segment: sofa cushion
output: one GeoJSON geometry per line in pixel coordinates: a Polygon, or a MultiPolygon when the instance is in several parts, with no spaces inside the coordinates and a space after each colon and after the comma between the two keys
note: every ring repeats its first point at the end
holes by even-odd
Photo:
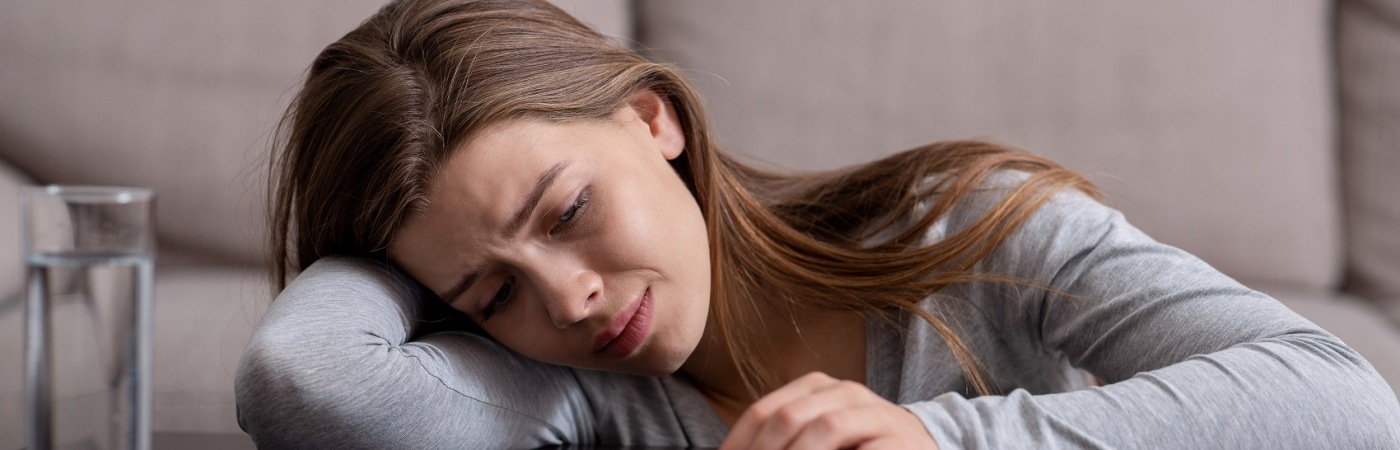
{"type": "Polygon", "coordinates": [[[0,251],[5,251],[0,257],[0,305],[7,299],[20,293],[24,275],[24,265],[22,261],[20,248],[21,240],[20,195],[21,187],[33,183],[25,175],[0,158],[0,251]]]}
{"type": "Polygon", "coordinates": [[[25,444],[23,431],[25,426],[24,403],[24,308],[19,296],[16,292],[13,296],[0,296],[0,357],[6,364],[0,364],[0,448],[22,448],[25,444]]]}
{"type": "MultiPolygon", "coordinates": [[[[239,433],[235,417],[233,385],[235,368],[254,328],[270,304],[272,296],[264,270],[222,265],[183,264],[172,266],[158,260],[153,313],[153,431],[239,433]]],[[[0,301],[0,361],[7,362],[0,365],[0,448],[20,448],[24,445],[23,330],[24,307],[0,301]]]]}
{"type": "Polygon", "coordinates": [[[235,371],[240,357],[263,314],[271,304],[273,296],[265,270],[224,265],[170,264],[161,263],[157,268],[154,313],[153,403],[152,428],[161,431],[238,433],[233,388],[235,371]]]}
{"type": "Polygon", "coordinates": [[[1112,203],[1155,238],[1186,249],[1245,282],[1268,280],[1315,288],[1334,286],[1340,274],[1339,208],[1337,204],[1328,1],[1249,0],[1203,4],[1195,2],[1119,2],[1096,0],[1008,2],[840,2],[716,0],[712,1],[656,0],[639,3],[639,39],[659,57],[687,67],[706,95],[720,141],[733,150],[796,168],[829,168],[864,160],[936,140],[982,136],[1037,151],[1094,177],[1112,196],[1112,203]]]}
{"type": "Polygon", "coordinates": [[[1374,305],[1360,298],[1327,292],[1311,291],[1294,287],[1265,284],[1258,286],[1259,290],[1274,297],[1298,314],[1336,336],[1364,357],[1388,383],[1394,392],[1400,392],[1400,331],[1376,312],[1374,305]]]}
{"type": "Polygon", "coordinates": [[[1338,73],[1341,90],[1342,144],[1343,177],[1347,211],[1348,289],[1358,294],[1379,302],[1400,325],[1400,175],[1400,99],[1400,0],[1343,0],[1338,3],[1338,73]]]}
{"type": "Polygon", "coordinates": [[[31,182],[26,177],[0,158],[0,252],[0,301],[0,361],[7,361],[0,365],[0,448],[18,448],[24,445],[22,427],[24,423],[23,408],[23,287],[25,270],[20,251],[20,187],[31,182]]]}

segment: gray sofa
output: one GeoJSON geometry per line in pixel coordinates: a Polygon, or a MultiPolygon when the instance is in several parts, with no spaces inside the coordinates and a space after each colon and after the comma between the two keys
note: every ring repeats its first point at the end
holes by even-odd
{"type": "MultiPolygon", "coordinates": [[[[1196,254],[1247,285],[1265,291],[1354,346],[1400,391],[1400,149],[1400,0],[1338,0],[1121,3],[1083,0],[1018,2],[727,0],[557,0],[605,32],[688,69],[705,94],[721,140],[730,150],[787,167],[815,170],[860,161],[936,140],[979,136],[1034,150],[1088,174],[1111,194],[1111,203],[1152,236],[1196,254]]],[[[157,189],[160,244],[156,289],[155,430],[234,432],[233,372],[251,331],[271,300],[262,265],[263,162],[274,121],[315,53],[378,8],[379,0],[136,2],[14,0],[0,3],[0,166],[0,254],[0,319],[0,449],[22,446],[21,283],[17,221],[18,185],[38,183],[143,185],[157,189]]]]}

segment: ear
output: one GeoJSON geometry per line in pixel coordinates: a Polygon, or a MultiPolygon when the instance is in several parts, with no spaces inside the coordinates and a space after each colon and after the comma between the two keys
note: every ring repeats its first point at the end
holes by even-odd
{"type": "Polygon", "coordinates": [[[685,145],[685,136],[674,108],[667,100],[650,89],[636,93],[629,102],[629,105],[643,122],[647,124],[651,135],[666,160],[673,160],[683,152],[685,145]]]}

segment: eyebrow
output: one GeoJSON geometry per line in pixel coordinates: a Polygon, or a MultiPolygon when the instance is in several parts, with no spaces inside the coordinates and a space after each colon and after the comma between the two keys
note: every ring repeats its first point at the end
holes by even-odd
{"type": "Polygon", "coordinates": [[[462,281],[441,297],[449,306],[453,305],[456,298],[461,295],[467,290],[481,277],[482,273],[481,269],[477,269],[465,276],[462,281]]]}
{"type": "MultiPolygon", "coordinates": [[[[529,193],[524,203],[506,226],[506,237],[514,237],[522,228],[537,207],[547,189],[554,183],[560,173],[570,165],[567,160],[553,165],[540,176],[529,193]]],[[[477,268],[468,273],[459,283],[439,298],[451,305],[455,299],[469,289],[474,283],[480,279],[483,273],[483,269],[477,268]]]]}
{"type": "Polygon", "coordinates": [[[507,225],[506,232],[507,237],[515,237],[536,208],[546,190],[552,185],[562,171],[570,165],[566,160],[555,164],[541,175],[530,192],[524,204],[507,225]]]}

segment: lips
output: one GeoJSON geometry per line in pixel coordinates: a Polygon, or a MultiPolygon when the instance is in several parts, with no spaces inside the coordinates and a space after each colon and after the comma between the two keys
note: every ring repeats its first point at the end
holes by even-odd
{"type": "Polygon", "coordinates": [[[621,313],[615,318],[609,328],[598,335],[595,339],[593,351],[604,356],[615,358],[623,358],[630,355],[636,351],[644,341],[650,329],[652,312],[652,301],[651,292],[649,287],[621,313]]]}

